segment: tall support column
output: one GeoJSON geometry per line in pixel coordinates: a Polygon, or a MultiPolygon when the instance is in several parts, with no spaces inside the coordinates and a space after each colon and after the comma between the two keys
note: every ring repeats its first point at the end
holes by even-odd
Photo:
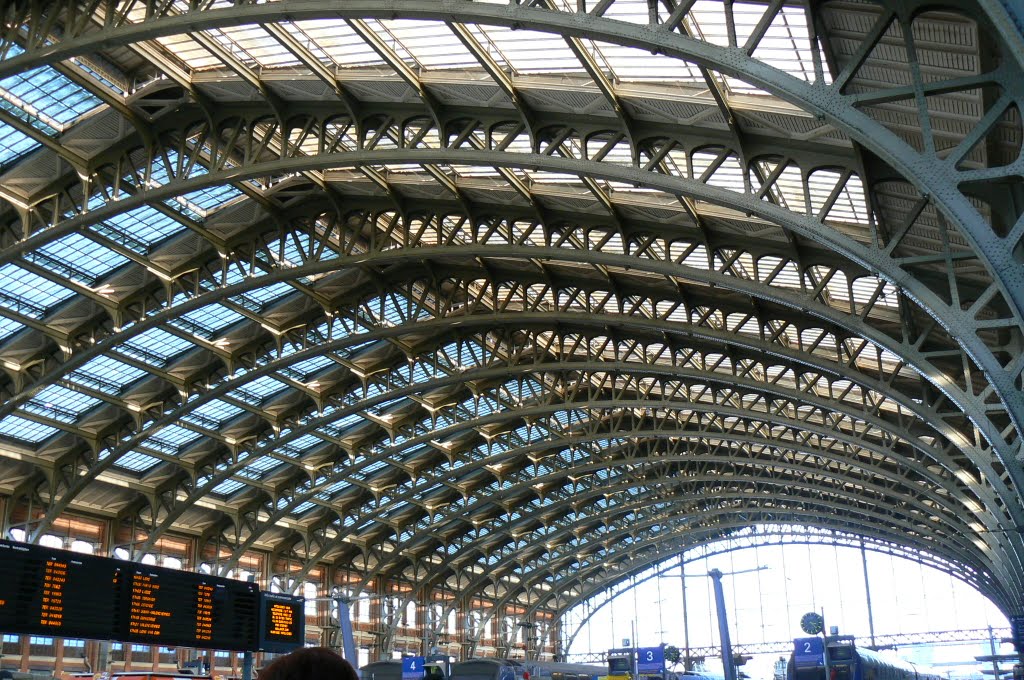
{"type": "Polygon", "coordinates": [[[860,548],[862,559],[863,574],[866,598],[867,609],[870,639],[872,648],[876,646],[872,604],[869,577],[867,565],[865,544],[862,539],[860,542],[860,548]]]}
{"type": "Polygon", "coordinates": [[[688,609],[686,601],[686,585],[685,562],[680,558],[680,577],[682,597],[683,628],[684,640],[684,671],[693,671],[693,664],[690,647],[688,617],[688,609]]]}
{"type": "Polygon", "coordinates": [[[725,680],[736,680],[736,675],[730,640],[723,589],[721,581],[723,573],[717,569],[712,569],[707,575],[712,578],[717,612],[725,680]]]}

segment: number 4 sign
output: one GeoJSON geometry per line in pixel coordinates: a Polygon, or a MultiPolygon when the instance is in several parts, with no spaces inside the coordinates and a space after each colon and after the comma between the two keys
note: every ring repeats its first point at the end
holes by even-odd
{"type": "Polygon", "coordinates": [[[417,656],[407,657],[402,658],[402,680],[422,680],[424,676],[424,671],[425,661],[424,657],[417,656]]]}

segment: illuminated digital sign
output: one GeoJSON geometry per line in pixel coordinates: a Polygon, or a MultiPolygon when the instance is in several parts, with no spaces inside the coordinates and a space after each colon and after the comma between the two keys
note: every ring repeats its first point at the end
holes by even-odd
{"type": "Polygon", "coordinates": [[[123,573],[118,561],[0,540],[0,631],[86,638],[113,639],[118,611],[117,593],[123,573]]]}
{"type": "Polygon", "coordinates": [[[125,595],[122,602],[122,626],[117,639],[167,645],[244,651],[256,649],[259,600],[259,591],[256,584],[189,572],[132,564],[130,573],[125,576],[125,595]]]}
{"type": "Polygon", "coordinates": [[[256,584],[217,577],[0,540],[0,631],[95,639],[133,641],[154,644],[243,651],[254,651],[257,647],[259,634],[260,594],[256,584]]]}
{"type": "Polygon", "coordinates": [[[261,595],[260,620],[260,638],[259,649],[263,651],[276,652],[287,652],[304,645],[304,625],[305,621],[304,600],[301,596],[295,596],[264,592],[261,595]]]}

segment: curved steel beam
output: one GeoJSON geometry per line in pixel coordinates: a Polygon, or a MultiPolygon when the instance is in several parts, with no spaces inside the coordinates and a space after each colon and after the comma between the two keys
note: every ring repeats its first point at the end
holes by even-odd
{"type": "MultiPolygon", "coordinates": [[[[669,503],[663,494],[667,491],[686,491],[688,486],[716,482],[735,489],[716,493],[708,502],[727,500],[746,500],[752,503],[733,511],[742,512],[750,508],[759,509],[758,499],[743,491],[743,487],[779,487],[780,491],[771,495],[771,500],[812,501],[828,506],[840,515],[853,508],[858,513],[857,502],[866,503],[864,499],[853,493],[799,481],[801,477],[783,478],[741,478],[725,479],[719,474],[689,476],[682,480],[671,480],[651,489],[650,496],[631,504],[625,504],[609,508],[601,518],[595,515],[576,516],[572,523],[588,524],[596,520],[613,524],[616,518],[650,506],[657,501],[669,503]],[[813,497],[789,492],[796,489],[821,492],[821,497],[813,497]],[[847,502],[839,502],[827,497],[834,497],[847,502]]],[[[954,548],[937,542],[933,549],[938,555],[948,551],[946,557],[952,561],[997,573],[1001,570],[983,562],[973,562],[970,541],[961,541],[960,536],[972,533],[966,526],[957,526],[955,521],[944,527],[924,516],[917,518],[902,512],[893,512],[887,521],[895,528],[909,532],[922,531],[919,522],[929,526],[932,532],[949,531],[949,540],[961,544],[954,548]]],[[[528,550],[524,552],[514,552],[495,562],[488,561],[484,566],[487,571],[464,587],[466,596],[471,597],[484,585],[502,577],[502,572],[514,564],[528,559],[536,567],[532,570],[556,573],[572,555],[541,561],[528,550]]],[[[494,547],[482,548],[472,542],[453,555],[449,555],[425,583],[428,587],[466,566],[461,558],[473,552],[495,554],[494,547]]],[[[628,481],[573,494],[572,504],[585,503],[590,499],[611,495],[639,487],[647,487],[651,480],[633,479],[628,481]]],[[[595,537],[599,542],[613,541],[618,536],[658,525],[675,516],[674,511],[666,510],[651,518],[637,518],[620,530],[595,537]]],[[[500,529],[491,526],[490,535],[496,532],[512,532],[517,525],[536,522],[538,515],[548,514],[560,504],[531,508],[516,521],[502,524],[500,529]]],[[[721,462],[735,464],[737,460],[722,456],[696,456],[691,457],[669,457],[668,460],[721,462]]],[[[568,526],[543,536],[543,541],[556,543],[574,533],[576,526],[568,526]]],[[[662,462],[661,458],[609,462],[588,467],[607,469],[630,463],[642,465],[646,462],[662,462]]],[[[820,470],[799,465],[772,464],[790,472],[805,472],[821,474],[820,470]]],[[[692,509],[681,503],[679,510],[687,514],[696,513],[693,519],[700,519],[706,510],[699,507],[692,509]]],[[[892,492],[858,480],[850,480],[884,496],[892,492]]],[[[926,515],[934,512],[928,506],[911,503],[926,515]]],[[[574,547],[583,550],[592,544],[582,538],[574,547]]],[[[393,570],[381,572],[379,564],[375,575],[394,576],[393,570]]],[[[505,543],[518,543],[523,539],[510,537],[505,543]]],[[[877,519],[887,513],[869,513],[877,519]]],[[[832,476],[845,481],[849,479],[839,475],[832,476]]],[[[608,555],[613,556],[618,552],[609,549],[608,555]]],[[[569,501],[561,501],[561,505],[569,506],[569,501]]],[[[368,581],[365,577],[361,587],[368,581]]]]}
{"type": "MultiPolygon", "coordinates": [[[[930,291],[916,284],[910,275],[890,261],[888,266],[880,269],[861,257],[872,255],[849,237],[836,233],[823,234],[817,221],[808,217],[795,215],[782,208],[751,197],[697,182],[615,165],[530,154],[505,155],[488,152],[439,149],[405,149],[401,150],[358,151],[307,158],[289,158],[237,168],[170,183],[103,206],[81,216],[70,219],[44,233],[60,235],[74,229],[83,228],[113,214],[136,207],[147,201],[157,201],[229,181],[237,181],[262,174],[390,162],[435,163],[478,163],[498,166],[539,167],[558,172],[570,172],[629,182],[731,207],[756,215],[814,240],[821,240],[898,286],[904,288],[929,310],[949,310],[952,317],[935,317],[945,327],[956,318],[969,325],[968,314],[960,309],[954,310],[930,291]]],[[[992,445],[1011,479],[1023,474],[1014,463],[1019,442],[1009,446],[1002,431],[988,417],[988,406],[975,396],[958,389],[946,378],[919,370],[960,409],[969,414],[979,430],[992,445]]],[[[1010,412],[1014,411],[1016,401],[1024,408],[1024,393],[1016,388],[1006,389],[1014,380],[977,335],[953,336],[988,374],[1010,412]],[[993,376],[992,370],[998,370],[1002,376],[993,376]]],[[[907,358],[918,367],[928,364],[919,348],[895,346],[890,340],[880,344],[898,356],[907,358]]],[[[577,255],[568,249],[555,249],[561,251],[557,258],[606,263],[605,259],[590,251],[577,255]]],[[[1024,524],[1020,495],[1004,495],[1003,501],[1019,523],[1024,524]]],[[[646,263],[650,271],[672,275],[679,273],[677,264],[646,263]]],[[[440,252],[437,257],[455,257],[466,249],[461,246],[454,252],[440,252]]],[[[338,262],[319,263],[323,272],[338,268],[338,262]]],[[[817,310],[815,314],[836,315],[836,310],[817,310]]],[[[369,256],[353,258],[354,263],[365,264],[369,256]]],[[[774,300],[781,296],[782,290],[772,290],[774,300]]],[[[30,237],[16,248],[21,249],[35,237],[30,237]]],[[[992,470],[991,479],[1002,477],[992,470]]],[[[246,290],[241,286],[231,286],[240,292],[246,290]]],[[[140,327],[154,317],[134,325],[140,327]]],[[[979,466],[989,467],[986,462],[978,461],[979,466]]],[[[643,260],[633,259],[632,266],[643,260]]]]}
{"type": "MultiPolygon", "coordinates": [[[[835,373],[838,367],[813,355],[777,347],[768,342],[754,338],[733,337],[721,331],[691,328],[674,322],[669,323],[625,317],[619,323],[639,327],[647,327],[659,333],[680,334],[684,337],[697,334],[736,347],[748,347],[755,355],[767,353],[777,356],[786,356],[793,361],[827,373],[835,373]]],[[[528,326],[539,323],[545,326],[578,323],[588,323],[602,328],[614,317],[604,316],[586,319],[577,314],[540,314],[512,313],[503,315],[472,316],[459,319],[459,324],[467,329],[475,327],[484,328],[507,324],[528,326]]],[[[332,343],[296,353],[284,360],[269,363],[246,374],[246,380],[268,374],[280,365],[303,360],[319,351],[338,349],[375,339],[399,336],[409,330],[401,326],[336,340],[332,343]]],[[[373,404],[368,402],[355,406],[349,406],[326,418],[316,419],[301,427],[295,428],[286,436],[269,444],[269,448],[312,431],[318,426],[373,404]]],[[[170,416],[160,420],[169,424],[185,413],[186,408],[201,405],[228,392],[236,386],[235,381],[227,381],[197,398],[170,416]]],[[[222,473],[217,475],[205,486],[193,492],[198,497],[245,465],[245,461],[260,454],[254,453],[222,473]]],[[[842,371],[838,374],[875,390],[886,391],[888,387],[867,377],[842,371]]],[[[431,327],[447,327],[451,320],[441,319],[414,324],[416,332],[428,332],[431,327]]],[[[419,391],[419,387],[414,386],[388,392],[378,397],[377,401],[389,399],[419,391]]],[[[922,406],[909,397],[898,402],[925,417],[927,413],[921,413],[922,406]]],[[[986,488],[975,487],[971,489],[988,503],[993,503],[994,499],[986,488]]],[[[116,460],[116,452],[99,464],[108,466],[116,460]]],[[[130,440],[118,448],[127,451],[138,442],[130,440]]],[[[171,525],[169,519],[161,526],[165,529],[171,525]]],[[[155,529],[152,536],[158,536],[161,530],[155,529]]],[[[379,455],[370,460],[384,459],[379,455]]],[[[990,519],[987,514],[982,521],[990,519]]]]}

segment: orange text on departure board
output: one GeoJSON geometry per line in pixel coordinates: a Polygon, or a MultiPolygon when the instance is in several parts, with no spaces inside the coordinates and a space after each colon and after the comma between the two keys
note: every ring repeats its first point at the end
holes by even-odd
{"type": "Polygon", "coordinates": [[[204,584],[200,584],[197,589],[195,624],[195,635],[197,640],[204,641],[208,641],[212,640],[213,628],[213,602],[214,586],[204,584]]]}
{"type": "Polygon", "coordinates": [[[67,583],[68,573],[68,563],[51,558],[47,560],[44,567],[41,610],[40,615],[40,624],[44,626],[57,627],[62,626],[64,611],[64,590],[67,583]]]}
{"type": "Polygon", "coordinates": [[[129,613],[129,631],[134,634],[150,636],[160,636],[162,627],[161,618],[172,616],[169,612],[156,609],[157,595],[161,586],[153,576],[137,573],[132,575],[130,608],[129,613]]]}
{"type": "Polygon", "coordinates": [[[270,614],[270,627],[267,635],[276,636],[291,637],[295,635],[294,622],[295,624],[295,611],[293,607],[285,604],[271,603],[269,612],[270,614]]]}

